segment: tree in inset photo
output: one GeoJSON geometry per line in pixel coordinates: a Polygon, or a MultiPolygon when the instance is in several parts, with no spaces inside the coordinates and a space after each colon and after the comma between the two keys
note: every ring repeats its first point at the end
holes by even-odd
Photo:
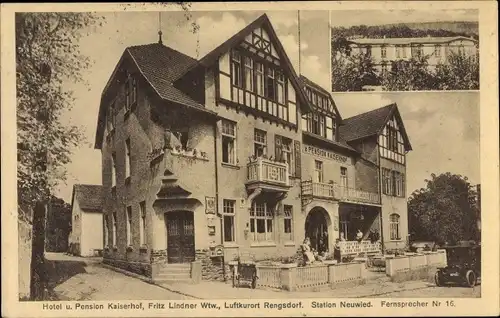
{"type": "Polygon", "coordinates": [[[384,90],[391,91],[429,90],[435,89],[435,80],[433,75],[429,68],[427,56],[410,58],[409,60],[396,60],[391,63],[391,70],[382,74],[382,79],[381,84],[384,90]]]}
{"type": "Polygon", "coordinates": [[[447,63],[441,63],[436,66],[436,71],[435,75],[438,86],[437,89],[444,90],[479,90],[479,60],[478,55],[467,55],[464,51],[455,52],[451,51],[447,59],[447,63]]]}

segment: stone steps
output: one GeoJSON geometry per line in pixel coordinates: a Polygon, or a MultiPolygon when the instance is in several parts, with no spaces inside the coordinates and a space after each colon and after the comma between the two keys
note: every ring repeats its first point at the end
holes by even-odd
{"type": "Polygon", "coordinates": [[[158,275],[153,279],[159,283],[192,283],[191,272],[191,267],[189,263],[187,264],[165,264],[159,271],[158,275]]]}

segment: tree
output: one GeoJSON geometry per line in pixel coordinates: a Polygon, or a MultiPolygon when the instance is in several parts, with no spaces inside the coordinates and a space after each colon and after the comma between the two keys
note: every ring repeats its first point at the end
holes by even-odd
{"type": "Polygon", "coordinates": [[[378,85],[379,81],[376,73],[372,59],[368,54],[361,53],[357,54],[353,54],[349,56],[341,56],[337,57],[332,55],[332,91],[362,91],[363,87],[369,85],[378,85]]]}
{"type": "Polygon", "coordinates": [[[45,281],[44,261],[45,205],[53,188],[60,182],[65,180],[66,173],[64,167],[69,162],[72,149],[82,141],[82,134],[79,127],[68,125],[61,120],[63,112],[71,109],[74,100],[72,91],[64,84],[68,82],[83,82],[82,71],[88,68],[90,60],[79,52],[79,40],[83,35],[83,30],[103,22],[102,18],[89,13],[49,12],[51,13],[17,13],[15,17],[16,39],[16,67],[18,160],[18,204],[33,208],[33,241],[31,267],[31,300],[42,300],[45,281]]]}
{"type": "Polygon", "coordinates": [[[432,174],[430,180],[426,180],[427,186],[414,191],[410,197],[408,203],[409,225],[411,236],[413,240],[426,240],[435,241],[439,244],[447,243],[452,244],[462,240],[480,240],[480,233],[477,227],[478,210],[477,199],[477,194],[473,186],[468,182],[468,178],[447,172],[439,175],[432,174]]]}
{"type": "Polygon", "coordinates": [[[409,59],[410,60],[396,60],[391,63],[391,70],[382,75],[382,84],[385,90],[392,91],[426,90],[430,90],[435,89],[435,81],[434,76],[430,70],[427,61],[429,56],[422,56],[409,59]]]}
{"type": "Polygon", "coordinates": [[[456,52],[451,51],[447,58],[447,63],[441,63],[436,66],[436,79],[439,89],[444,90],[478,90],[480,81],[479,76],[479,61],[478,54],[474,55],[469,55],[462,51],[456,52]]]}

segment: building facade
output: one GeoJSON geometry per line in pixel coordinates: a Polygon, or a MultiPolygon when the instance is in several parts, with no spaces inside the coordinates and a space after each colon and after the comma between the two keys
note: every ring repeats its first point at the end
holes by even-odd
{"type": "Polygon", "coordinates": [[[431,36],[418,38],[368,38],[350,39],[348,40],[351,44],[352,53],[364,53],[371,56],[377,71],[382,72],[391,70],[391,62],[399,60],[408,60],[412,58],[427,56],[429,67],[432,68],[439,64],[446,64],[451,53],[459,54],[460,53],[469,56],[476,56],[478,53],[478,41],[473,38],[469,38],[461,36],[451,37],[432,37],[431,36]]]}
{"type": "Polygon", "coordinates": [[[73,189],[71,207],[71,232],[69,240],[70,246],[70,252],[75,255],[86,257],[91,256],[97,256],[103,248],[103,221],[102,198],[103,200],[102,186],[98,185],[92,185],[74,184],[73,189]]]}
{"type": "Polygon", "coordinates": [[[395,183],[390,183],[388,192],[383,194],[382,167],[386,167],[392,180],[395,170],[404,177],[406,152],[411,150],[396,104],[343,120],[329,92],[304,77],[297,75],[267,16],[263,15],[198,61],[169,47],[159,43],[126,48],[102,94],[95,147],[102,152],[105,262],[155,278],[174,279],[172,264],[200,264],[200,271],[205,279],[222,279],[226,270],[224,264],[244,254],[251,254],[256,260],[294,255],[305,237],[310,237],[314,248],[321,252],[330,250],[341,235],[350,240],[359,228],[366,238],[371,230],[379,231],[387,248],[405,246],[407,223],[404,181],[396,197],[392,191],[395,183]],[[398,235],[382,234],[393,231],[398,235]]]}

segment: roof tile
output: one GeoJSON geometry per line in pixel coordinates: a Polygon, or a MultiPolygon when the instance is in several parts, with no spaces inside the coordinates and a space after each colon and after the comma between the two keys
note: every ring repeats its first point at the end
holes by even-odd
{"type": "Polygon", "coordinates": [[[396,104],[390,104],[390,105],[357,115],[343,120],[343,125],[339,129],[341,138],[349,142],[350,141],[359,139],[373,135],[378,133],[388,120],[388,117],[396,106],[396,104]]]}
{"type": "Polygon", "coordinates": [[[102,211],[103,201],[103,187],[100,185],[75,184],[73,188],[73,196],[78,202],[80,209],[85,210],[98,211],[102,211]]]}

